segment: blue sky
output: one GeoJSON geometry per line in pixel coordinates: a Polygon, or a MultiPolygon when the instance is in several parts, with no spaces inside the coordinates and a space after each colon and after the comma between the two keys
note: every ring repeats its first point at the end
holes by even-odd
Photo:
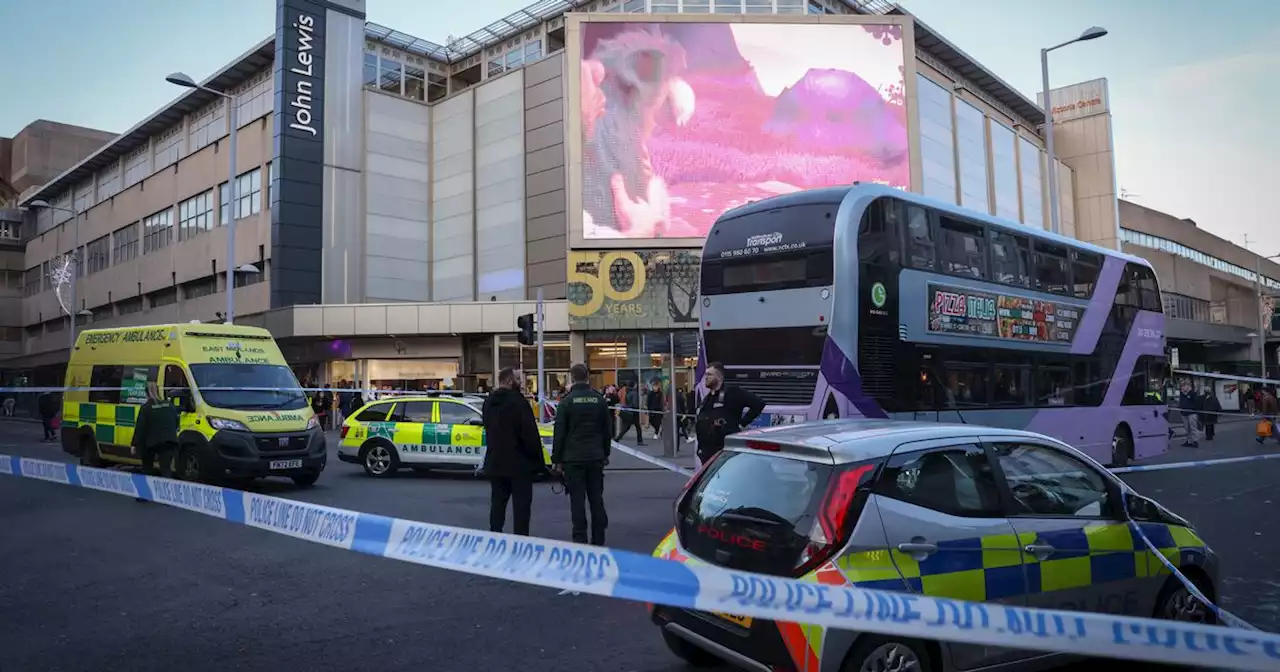
{"type": "MultiPolygon", "coordinates": [[[[1110,79],[1119,182],[1137,203],[1196,221],[1203,228],[1239,244],[1247,233],[1255,251],[1280,254],[1280,133],[1275,124],[1280,95],[1276,74],[1280,67],[1280,3],[1273,0],[1231,0],[1211,5],[1187,0],[962,0],[901,0],[904,7],[1033,100],[1040,87],[1038,49],[1068,39],[1092,24],[1103,25],[1111,35],[1054,52],[1051,65],[1054,87],[1104,76],[1110,79]]],[[[42,118],[121,132],[172,99],[178,92],[162,78],[179,69],[200,80],[272,33],[274,0],[122,0],[13,0],[0,3],[0,24],[7,32],[0,44],[0,92],[0,135],[12,135],[32,120],[42,118]]],[[[369,0],[369,19],[436,42],[470,33],[532,3],[528,0],[369,0]]]]}

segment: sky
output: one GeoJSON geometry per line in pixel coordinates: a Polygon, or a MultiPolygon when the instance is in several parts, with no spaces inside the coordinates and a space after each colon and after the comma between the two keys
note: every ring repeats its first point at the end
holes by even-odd
{"type": "MultiPolygon", "coordinates": [[[[1039,49],[1066,41],[1093,24],[1108,28],[1110,35],[1051,53],[1052,87],[1103,77],[1109,78],[1119,186],[1132,202],[1195,221],[1201,228],[1241,245],[1247,233],[1251,249],[1268,255],[1280,253],[1280,131],[1275,124],[1280,96],[1280,3],[1274,0],[1225,0],[1215,3],[1168,0],[901,0],[900,5],[1033,101],[1040,86],[1039,49]]],[[[274,0],[0,0],[0,64],[0,136],[10,136],[39,117],[120,133],[175,98],[179,92],[163,78],[178,69],[200,81],[273,32],[274,0]]],[[[442,44],[450,36],[464,36],[531,4],[532,0],[368,0],[369,20],[442,44]]]]}

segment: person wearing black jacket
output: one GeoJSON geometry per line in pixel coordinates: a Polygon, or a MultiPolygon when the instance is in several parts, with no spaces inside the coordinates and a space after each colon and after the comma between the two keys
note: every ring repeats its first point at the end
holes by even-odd
{"type": "Polygon", "coordinates": [[[572,540],[577,543],[588,543],[588,526],[586,505],[590,506],[590,545],[603,546],[608,521],[603,498],[604,468],[610,456],[612,432],[611,411],[605,397],[589,386],[587,365],[575,362],[570,369],[572,387],[561,400],[556,413],[552,459],[552,471],[563,476],[570,502],[572,526],[572,540]]]}
{"type": "Polygon", "coordinates": [[[54,441],[58,438],[57,433],[54,428],[54,421],[57,416],[60,409],[60,404],[58,395],[53,392],[45,392],[40,395],[37,400],[37,407],[42,423],[44,434],[43,440],[47,442],[54,441]]]}
{"type": "Polygon", "coordinates": [[[1214,390],[1210,389],[1203,396],[1202,404],[1201,423],[1204,428],[1205,441],[1211,441],[1215,438],[1216,425],[1218,422],[1218,415],[1222,410],[1221,404],[1214,390]]]}
{"type": "Polygon", "coordinates": [[[704,383],[708,390],[698,410],[696,419],[697,455],[699,462],[704,464],[714,457],[724,446],[724,438],[746,427],[761,414],[765,405],[764,401],[748,390],[735,386],[726,386],[723,367],[718,361],[709,364],[704,375],[704,383]]]}
{"type": "Polygon", "coordinates": [[[157,384],[152,382],[147,384],[147,402],[138,409],[132,444],[141,459],[144,472],[150,475],[156,475],[156,461],[159,461],[159,475],[166,478],[173,477],[173,461],[178,448],[178,437],[180,421],[179,409],[172,402],[161,397],[157,384]]]}
{"type": "Polygon", "coordinates": [[[530,531],[533,480],[544,469],[541,440],[531,406],[523,394],[523,372],[509,367],[499,371],[498,387],[486,398],[482,412],[487,447],[481,472],[491,481],[490,531],[503,532],[508,501],[513,505],[513,534],[528,536],[530,531]]]}
{"type": "Polygon", "coordinates": [[[639,396],[634,384],[627,386],[622,408],[619,411],[619,420],[620,428],[615,440],[620,442],[633,426],[636,431],[638,446],[645,446],[638,413],[639,405],[639,396]]]}
{"type": "Polygon", "coordinates": [[[651,381],[646,400],[649,424],[654,433],[655,440],[660,438],[663,427],[665,400],[660,379],[656,378],[651,381]]]}

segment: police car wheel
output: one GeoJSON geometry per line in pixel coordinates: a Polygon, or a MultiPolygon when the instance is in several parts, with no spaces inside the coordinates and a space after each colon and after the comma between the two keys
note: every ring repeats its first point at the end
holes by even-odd
{"type": "Polygon", "coordinates": [[[674,634],[664,630],[662,634],[664,642],[671,652],[691,667],[696,668],[712,668],[724,666],[724,661],[674,634]]]}
{"type": "Polygon", "coordinates": [[[872,636],[863,638],[848,656],[841,670],[843,672],[930,672],[932,668],[923,642],[904,638],[872,636]]]}
{"type": "MultiPolygon", "coordinates": [[[[1217,621],[1215,614],[1202,602],[1197,598],[1175,577],[1171,576],[1162,592],[1156,608],[1156,618],[1195,624],[1215,625],[1217,621]]],[[[1207,593],[1206,588],[1200,581],[1195,581],[1199,590],[1203,593],[1207,593]]]]}
{"type": "Polygon", "coordinates": [[[394,446],[383,442],[373,442],[366,445],[361,452],[361,462],[367,474],[374,477],[388,477],[394,475],[400,467],[400,460],[394,446]]]}

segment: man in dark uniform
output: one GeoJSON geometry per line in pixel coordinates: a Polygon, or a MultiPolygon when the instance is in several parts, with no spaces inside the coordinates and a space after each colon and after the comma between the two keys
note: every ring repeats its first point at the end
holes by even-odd
{"type": "Polygon", "coordinates": [[[487,397],[482,410],[486,449],[482,471],[491,483],[490,531],[503,532],[508,501],[512,502],[514,534],[528,536],[530,531],[533,480],[537,474],[544,471],[541,441],[531,406],[523,395],[523,372],[509,367],[499,371],[498,387],[487,397]]]}
{"type": "Polygon", "coordinates": [[[590,544],[603,547],[607,520],[603,497],[604,468],[610,455],[612,432],[611,410],[605,397],[591,388],[588,382],[588,367],[582,363],[574,363],[570,369],[572,387],[560,402],[556,413],[552,459],[552,471],[562,474],[570,500],[573,542],[588,543],[588,526],[586,506],[590,506],[590,544]]]}
{"type": "MultiPolygon", "coordinates": [[[[132,445],[141,460],[144,473],[148,475],[157,475],[156,461],[159,461],[158,475],[165,478],[173,478],[173,466],[179,446],[178,437],[180,426],[180,412],[174,402],[163,398],[160,394],[156,383],[150,381],[147,385],[147,402],[138,409],[132,441],[132,445]]],[[[149,501],[142,498],[136,498],[141,502],[149,501]]]]}
{"type": "Polygon", "coordinates": [[[754,393],[742,388],[725,384],[723,367],[718,361],[709,364],[704,375],[704,383],[709,391],[699,408],[696,415],[697,455],[700,464],[704,464],[714,457],[723,447],[725,437],[746,427],[761,414],[766,403],[754,393]]]}

